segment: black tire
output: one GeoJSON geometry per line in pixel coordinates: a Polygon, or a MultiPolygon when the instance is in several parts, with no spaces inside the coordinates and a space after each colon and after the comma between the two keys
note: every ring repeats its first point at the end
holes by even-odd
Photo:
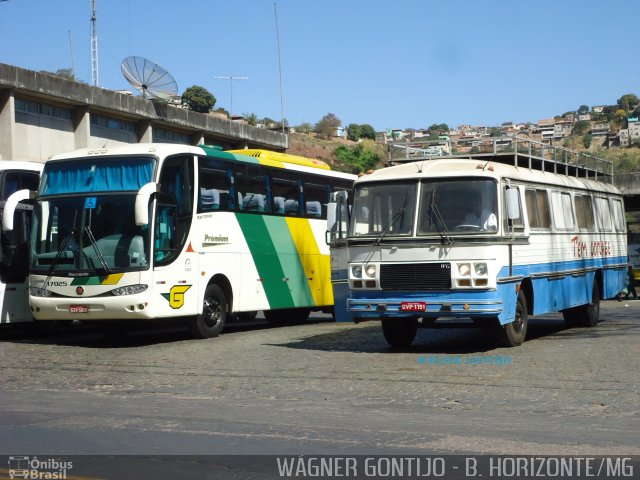
{"type": "Polygon", "coordinates": [[[310,314],[310,309],[306,308],[294,308],[290,309],[268,310],[263,312],[266,320],[271,324],[276,326],[291,325],[303,322],[307,320],[310,314]]]}
{"type": "Polygon", "coordinates": [[[526,299],[523,292],[519,292],[517,298],[515,316],[514,321],[500,327],[499,332],[500,345],[504,347],[515,347],[521,345],[525,339],[528,326],[528,317],[526,299]]]}
{"type": "Polygon", "coordinates": [[[190,329],[193,335],[197,338],[213,338],[218,336],[222,331],[226,323],[228,308],[228,304],[224,292],[219,286],[214,284],[207,287],[204,294],[203,301],[203,309],[202,314],[193,317],[190,322],[190,329]]]}
{"type": "Polygon", "coordinates": [[[411,345],[416,336],[418,325],[417,319],[382,319],[382,331],[387,342],[394,347],[405,347],[411,345]]]}
{"type": "Polygon", "coordinates": [[[594,281],[592,292],[592,298],[591,303],[575,308],[575,315],[574,323],[579,327],[591,328],[596,326],[599,318],[600,304],[600,294],[598,284],[594,281]]]}

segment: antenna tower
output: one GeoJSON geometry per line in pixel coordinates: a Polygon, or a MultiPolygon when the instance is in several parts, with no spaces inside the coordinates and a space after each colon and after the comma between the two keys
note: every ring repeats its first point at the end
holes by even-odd
{"type": "Polygon", "coordinates": [[[91,58],[92,78],[92,82],[93,86],[98,86],[98,46],[97,29],[96,22],[97,18],[96,11],[96,0],[91,0],[91,15],[90,19],[91,23],[91,58]]]}

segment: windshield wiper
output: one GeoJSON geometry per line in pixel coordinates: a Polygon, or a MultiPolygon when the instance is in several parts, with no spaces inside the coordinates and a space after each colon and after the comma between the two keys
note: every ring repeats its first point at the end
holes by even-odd
{"type": "Polygon", "coordinates": [[[387,226],[379,235],[374,244],[375,246],[379,245],[385,236],[391,229],[397,220],[399,220],[403,214],[404,214],[407,200],[407,198],[405,195],[403,204],[394,215],[387,226]]]}
{"type": "Polygon", "coordinates": [[[452,244],[455,242],[453,238],[447,228],[444,220],[438,208],[437,204],[433,203],[430,208],[431,208],[431,214],[433,218],[436,229],[441,238],[442,242],[445,244],[452,244]]]}
{"type": "MultiPolygon", "coordinates": [[[[56,255],[51,262],[49,270],[49,274],[52,275],[58,262],[62,257],[64,252],[65,252],[67,247],[76,234],[76,227],[73,227],[69,233],[64,238],[61,243],[56,255]]],[[[71,250],[73,254],[75,258],[75,251],[71,250]]]]}
{"type": "Polygon", "coordinates": [[[111,271],[101,251],[89,226],[84,226],[84,230],[92,245],[96,254],[96,255],[105,271],[109,272],[111,271]]]}

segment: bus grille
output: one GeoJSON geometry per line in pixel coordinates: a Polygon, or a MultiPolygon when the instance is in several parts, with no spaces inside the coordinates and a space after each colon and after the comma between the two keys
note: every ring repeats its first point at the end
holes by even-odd
{"type": "Polygon", "coordinates": [[[423,291],[448,290],[451,288],[451,268],[449,263],[422,263],[418,264],[382,264],[380,268],[381,289],[386,290],[423,291]]]}

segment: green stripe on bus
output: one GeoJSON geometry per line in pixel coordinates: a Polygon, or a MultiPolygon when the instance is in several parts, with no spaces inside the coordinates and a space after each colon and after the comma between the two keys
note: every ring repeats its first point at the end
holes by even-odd
{"type": "Polygon", "coordinates": [[[303,266],[285,218],[268,216],[264,218],[265,224],[279,257],[281,265],[293,299],[294,306],[314,306],[315,304],[303,266]]]}
{"type": "MultiPolygon", "coordinates": [[[[295,305],[287,282],[283,281],[285,274],[275,247],[264,220],[264,216],[250,214],[236,213],[236,217],[247,243],[257,270],[262,282],[269,304],[271,308],[290,308],[295,305]]],[[[282,228],[287,228],[285,223],[282,228]]]]}

